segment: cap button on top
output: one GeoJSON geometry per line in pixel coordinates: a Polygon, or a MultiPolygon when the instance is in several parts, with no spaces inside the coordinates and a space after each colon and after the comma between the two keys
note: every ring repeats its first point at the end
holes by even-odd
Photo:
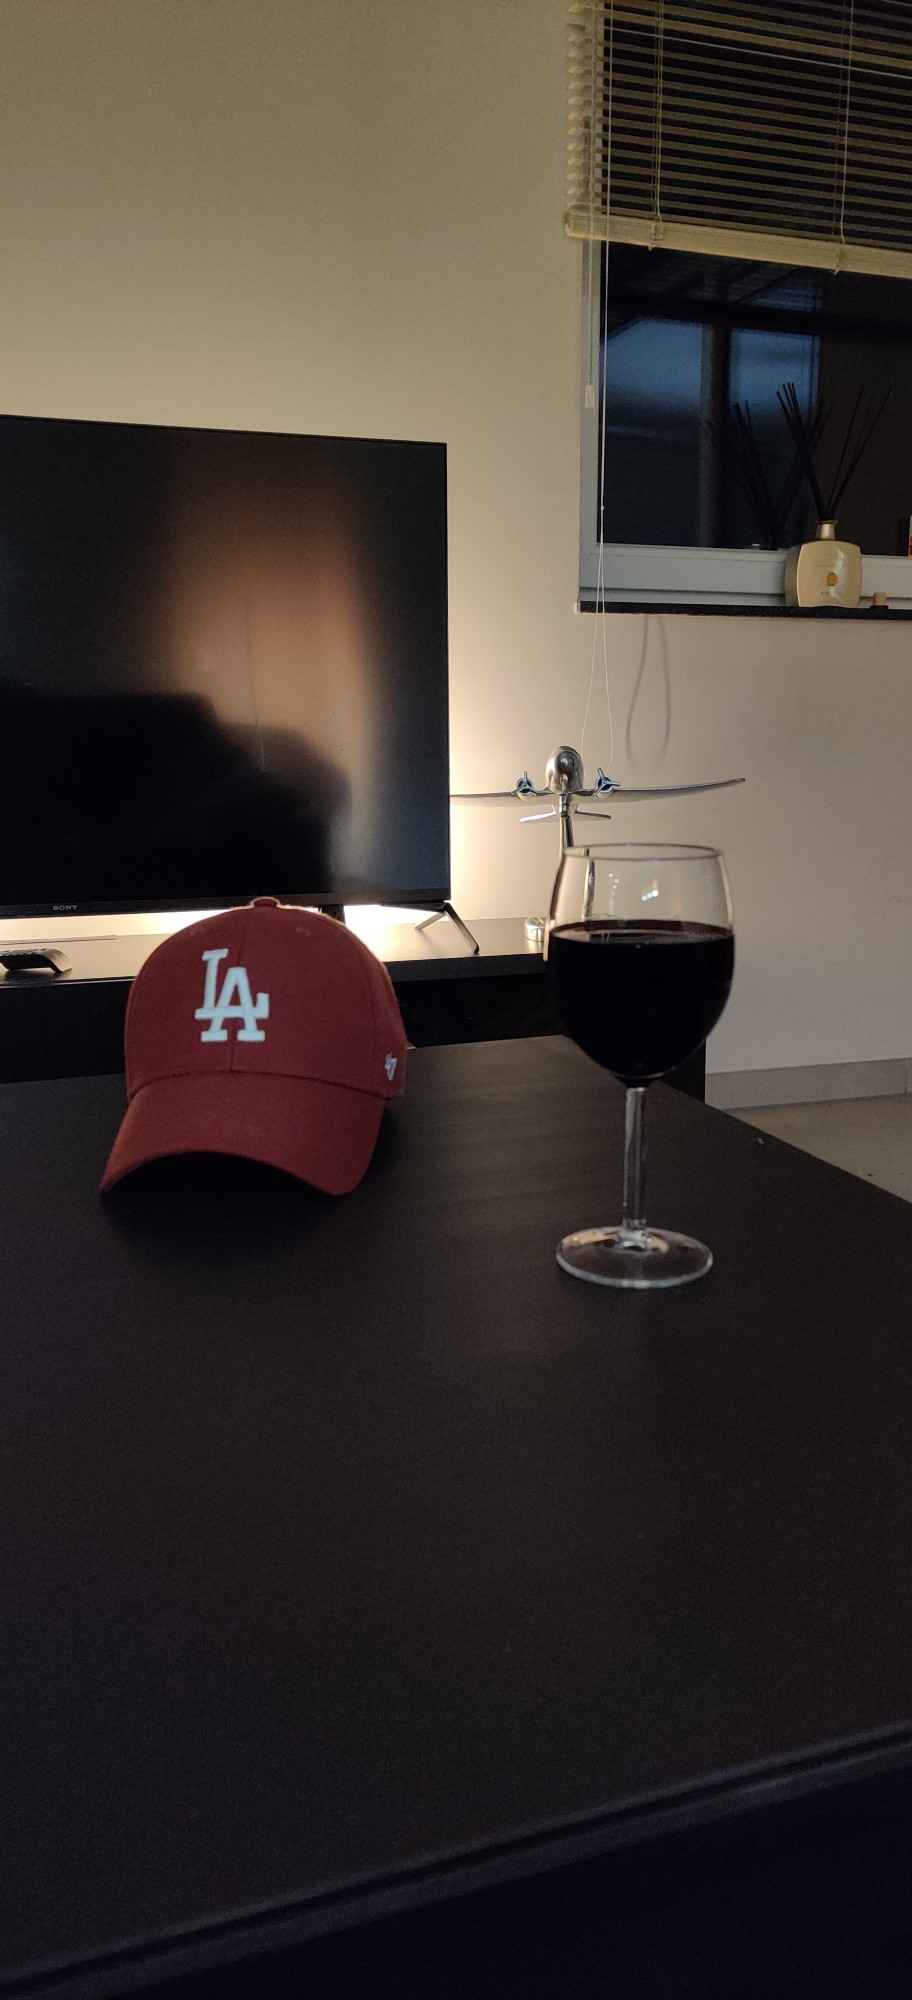
{"type": "Polygon", "coordinates": [[[275,908],[280,907],[278,898],[267,896],[253,899],[251,907],[257,908],[266,907],[275,908]]]}

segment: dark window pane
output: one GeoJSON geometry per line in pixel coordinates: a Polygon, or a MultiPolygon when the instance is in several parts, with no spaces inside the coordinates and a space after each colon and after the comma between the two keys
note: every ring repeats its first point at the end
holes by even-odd
{"type": "Polygon", "coordinates": [[[693,542],[697,528],[696,505],[698,468],[702,327],[643,318],[618,329],[611,341],[606,420],[605,540],[679,545],[693,542]]]}
{"type": "Polygon", "coordinates": [[[840,506],[840,532],[873,554],[905,553],[912,502],[912,467],[906,441],[912,433],[912,288],[902,280],[866,278],[619,245],[611,247],[607,305],[602,308],[603,379],[606,383],[604,539],[666,546],[781,547],[814,532],[817,517],[806,484],[799,481],[792,444],[777,402],[778,389],[792,381],[807,416],[819,409],[829,412],[818,455],[821,485],[833,476],[855,404],[873,410],[888,388],[891,400],[840,506]]]}
{"type": "MultiPolygon", "coordinates": [[[[794,452],[776,397],[783,382],[794,382],[804,412],[809,417],[816,407],[818,342],[813,334],[738,327],[731,331],[728,376],[729,401],[748,411],[752,428],[773,495],[780,496],[787,487],[794,452]]],[[[747,491],[729,463],[725,483],[721,546],[759,546],[780,536],[768,536],[747,491]]],[[[800,496],[782,511],[782,545],[787,546],[802,535],[806,508],[800,496]]]]}

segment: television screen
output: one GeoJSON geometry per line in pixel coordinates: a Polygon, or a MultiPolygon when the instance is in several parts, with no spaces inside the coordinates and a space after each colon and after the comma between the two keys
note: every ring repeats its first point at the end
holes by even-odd
{"type": "Polygon", "coordinates": [[[0,416],[0,915],[212,907],[266,894],[307,902],[434,903],[449,894],[445,448],[441,445],[0,416]]]}

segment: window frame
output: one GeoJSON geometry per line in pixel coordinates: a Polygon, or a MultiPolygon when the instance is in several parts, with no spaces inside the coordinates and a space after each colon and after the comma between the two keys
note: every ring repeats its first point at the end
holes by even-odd
{"type": "MultiPolygon", "coordinates": [[[[784,553],[780,551],[619,543],[603,544],[601,585],[599,581],[598,505],[599,423],[598,398],[587,408],[586,389],[589,378],[590,327],[598,324],[599,296],[591,297],[590,276],[600,293],[602,256],[590,257],[588,244],[583,244],[580,374],[580,511],[579,608],[694,610],[706,609],[753,613],[760,610],[789,617],[807,615],[793,611],[783,603],[784,553]]],[[[869,609],[875,592],[884,591],[890,611],[912,612],[912,557],[862,554],[863,579],[860,609],[869,609]]]]}

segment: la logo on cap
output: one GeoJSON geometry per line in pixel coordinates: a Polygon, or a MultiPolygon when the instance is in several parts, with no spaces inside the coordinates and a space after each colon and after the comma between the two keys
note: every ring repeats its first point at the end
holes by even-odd
{"type": "Polygon", "coordinates": [[[252,998],[247,968],[242,966],[231,966],[226,969],[220,994],[215,994],[219,962],[228,957],[228,947],[205,950],[201,956],[206,969],[203,1005],[195,1010],[195,1019],[209,1021],[210,1027],[201,1033],[201,1041],[227,1041],[228,1032],[224,1025],[226,1019],[243,1019],[244,1027],[238,1031],[238,1041],[263,1041],[266,1034],[257,1024],[269,1017],[269,994],[264,992],[258,993],[255,1004],[252,998]]]}
{"type": "Polygon", "coordinates": [[[147,1161],[178,1153],[211,1152],[241,1155],[282,1169],[328,1193],[343,1194],[356,1187],[372,1157],[385,1105],[404,1090],[406,1037],[387,970],[351,932],[331,918],[259,898],[255,904],[195,923],[164,941],[146,960],[131,990],[124,1038],[128,1106],[102,1181],[103,1192],[147,1161]]]}

